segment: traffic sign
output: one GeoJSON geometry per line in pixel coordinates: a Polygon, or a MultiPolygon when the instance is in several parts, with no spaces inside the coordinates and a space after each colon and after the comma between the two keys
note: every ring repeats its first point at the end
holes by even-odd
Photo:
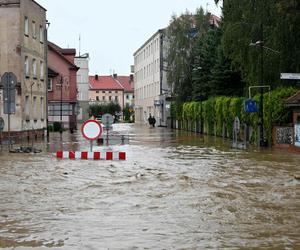
{"type": "Polygon", "coordinates": [[[109,127],[113,124],[114,120],[114,119],[112,115],[107,113],[107,114],[102,115],[102,119],[101,117],[102,123],[103,123],[105,127],[109,127]]]}
{"type": "Polygon", "coordinates": [[[87,120],[82,124],[81,131],[84,138],[91,141],[96,140],[101,136],[102,132],[102,127],[99,122],[98,122],[95,120],[87,120]]]}
{"type": "Polygon", "coordinates": [[[1,78],[1,81],[3,86],[3,90],[4,110],[4,114],[14,114],[15,112],[15,89],[16,91],[17,78],[14,73],[10,72],[5,72],[1,78]]]}
{"type": "Polygon", "coordinates": [[[245,112],[251,113],[252,112],[257,112],[258,110],[256,101],[251,99],[248,99],[244,101],[244,108],[245,112]]]}
{"type": "Polygon", "coordinates": [[[280,79],[281,77],[281,79],[292,80],[300,80],[300,74],[298,73],[281,73],[280,79]]]}
{"type": "Polygon", "coordinates": [[[0,119],[0,132],[3,131],[5,123],[4,122],[3,118],[1,116],[0,119]]]}

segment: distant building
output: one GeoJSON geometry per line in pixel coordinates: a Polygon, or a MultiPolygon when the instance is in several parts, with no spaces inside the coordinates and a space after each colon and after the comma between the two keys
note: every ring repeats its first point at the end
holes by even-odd
{"type": "Polygon", "coordinates": [[[62,122],[64,127],[64,128],[77,129],[77,81],[76,74],[79,68],[74,64],[74,62],[76,51],[75,49],[65,49],[61,48],[54,43],[48,42],[48,118],[49,124],[56,122],[62,122]]]}
{"type": "Polygon", "coordinates": [[[155,116],[158,126],[167,126],[167,121],[170,114],[170,104],[167,100],[167,98],[170,93],[170,88],[167,82],[166,71],[164,65],[167,49],[167,44],[165,36],[165,29],[158,30],[158,31],[143,44],[134,54],[134,67],[135,75],[134,73],[135,107],[135,119],[136,123],[147,123],[147,120],[150,114],[155,116]]]}
{"type": "MultiPolygon", "coordinates": [[[[29,130],[33,130],[37,133],[43,134],[46,127],[46,96],[47,92],[46,75],[46,43],[45,39],[46,19],[46,9],[33,0],[0,0],[0,77],[6,72],[11,72],[15,74],[17,79],[15,114],[11,114],[10,131],[23,132],[29,130]]],[[[0,86],[0,117],[4,118],[5,124],[4,131],[8,131],[7,120],[7,116],[4,112],[3,107],[3,93],[2,86],[0,86]]]]}
{"type": "Polygon", "coordinates": [[[134,78],[132,74],[129,76],[117,76],[117,74],[114,74],[114,79],[118,81],[122,86],[124,90],[124,95],[123,99],[124,101],[123,106],[125,107],[127,106],[133,109],[134,107],[134,78]]]}
{"type": "Polygon", "coordinates": [[[89,111],[88,113],[89,107],[89,55],[87,52],[86,54],[80,55],[76,57],[75,58],[75,63],[78,68],[79,66],[79,70],[77,72],[77,82],[78,94],[77,92],[78,106],[79,110],[78,111],[78,117],[77,115],[78,122],[82,122],[88,119],[89,117],[89,111]]]}
{"type": "Polygon", "coordinates": [[[89,79],[90,88],[89,92],[89,96],[90,104],[94,104],[97,103],[102,104],[106,104],[111,102],[118,103],[123,111],[124,105],[124,87],[112,76],[102,76],[96,75],[94,76],[90,76],[89,79]]]}

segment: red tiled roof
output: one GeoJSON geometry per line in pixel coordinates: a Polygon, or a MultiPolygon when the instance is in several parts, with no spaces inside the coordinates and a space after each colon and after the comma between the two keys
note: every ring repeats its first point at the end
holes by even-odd
{"type": "Polygon", "coordinates": [[[98,80],[96,80],[96,76],[89,76],[89,82],[91,91],[92,90],[124,90],[124,89],[121,84],[117,81],[111,76],[98,76],[98,80]]]}
{"type": "Polygon", "coordinates": [[[133,85],[133,83],[131,81],[129,76],[117,76],[117,79],[115,80],[119,81],[119,82],[123,87],[125,92],[134,92],[133,85]]]}

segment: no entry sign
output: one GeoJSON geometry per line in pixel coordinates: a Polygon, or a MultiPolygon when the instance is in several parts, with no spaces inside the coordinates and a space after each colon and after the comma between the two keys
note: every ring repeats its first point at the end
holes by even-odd
{"type": "Polygon", "coordinates": [[[100,123],[95,120],[88,120],[84,122],[81,128],[81,131],[84,138],[91,141],[98,139],[101,136],[102,132],[102,128],[100,124],[100,123]]]}

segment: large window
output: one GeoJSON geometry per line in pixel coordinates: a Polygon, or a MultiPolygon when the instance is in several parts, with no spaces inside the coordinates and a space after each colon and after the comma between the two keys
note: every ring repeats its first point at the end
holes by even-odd
{"type": "Polygon", "coordinates": [[[52,78],[48,78],[48,91],[53,91],[53,82],[52,78]]]}
{"type": "Polygon", "coordinates": [[[25,16],[24,23],[24,33],[27,37],[29,34],[29,21],[28,17],[25,16]]]}
{"type": "Polygon", "coordinates": [[[36,59],[33,59],[32,62],[32,70],[33,78],[37,78],[37,68],[36,59]]]}
{"type": "Polygon", "coordinates": [[[32,21],[32,34],[34,39],[36,39],[36,25],[35,21],[32,21]]]}
{"type": "Polygon", "coordinates": [[[26,96],[25,99],[25,109],[24,112],[25,110],[25,115],[29,115],[29,96],[26,96]]]}
{"type": "Polygon", "coordinates": [[[45,112],[44,107],[44,98],[42,97],[40,98],[41,112],[41,118],[43,121],[45,117],[44,116],[45,113],[44,110],[45,112]]]}
{"type": "Polygon", "coordinates": [[[44,78],[44,64],[41,60],[40,62],[40,79],[43,80],[44,78]]]}
{"type": "Polygon", "coordinates": [[[25,56],[25,62],[24,60],[25,68],[25,76],[28,77],[29,77],[29,61],[28,56],[25,56]]]}
{"type": "Polygon", "coordinates": [[[39,30],[39,34],[40,42],[43,43],[44,41],[44,31],[42,26],[40,26],[39,30]]]}

